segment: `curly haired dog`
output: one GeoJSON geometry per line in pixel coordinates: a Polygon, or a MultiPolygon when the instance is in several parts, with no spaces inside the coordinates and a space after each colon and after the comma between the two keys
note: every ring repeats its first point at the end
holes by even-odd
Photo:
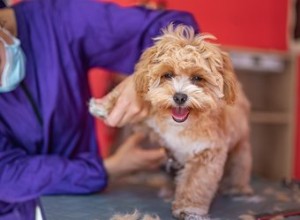
{"type": "MultiPolygon", "coordinates": [[[[251,194],[252,190],[249,184],[252,160],[249,139],[249,127],[248,118],[250,106],[234,73],[228,54],[222,51],[219,46],[210,42],[214,37],[210,35],[203,35],[195,33],[191,27],[180,25],[176,27],[172,25],[163,30],[163,34],[155,39],[155,44],[144,52],[136,66],[134,75],[136,91],[143,101],[151,104],[151,112],[145,122],[155,133],[159,135],[168,150],[182,167],[177,173],[175,181],[176,187],[172,210],[174,217],[185,220],[189,216],[204,216],[208,214],[210,205],[218,189],[228,194],[251,194]]],[[[103,109],[109,111],[113,99],[101,106],[96,104],[95,100],[91,100],[90,111],[97,116],[103,115],[103,109]]],[[[116,94],[112,93],[112,97],[116,94]]]]}

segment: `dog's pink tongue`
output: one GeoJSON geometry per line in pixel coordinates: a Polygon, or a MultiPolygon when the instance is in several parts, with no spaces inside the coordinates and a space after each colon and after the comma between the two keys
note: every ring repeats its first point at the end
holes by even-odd
{"type": "Polygon", "coordinates": [[[181,107],[175,107],[173,108],[172,109],[172,117],[175,121],[180,123],[185,121],[188,117],[189,113],[189,110],[187,108],[181,107]]]}

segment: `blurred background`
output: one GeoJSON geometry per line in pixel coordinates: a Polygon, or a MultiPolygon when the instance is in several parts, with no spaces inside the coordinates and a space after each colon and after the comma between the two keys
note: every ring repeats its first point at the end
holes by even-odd
{"type": "MultiPolygon", "coordinates": [[[[230,53],[237,74],[252,104],[251,123],[251,141],[253,148],[253,174],[273,179],[292,178],[300,179],[300,108],[299,104],[300,90],[299,83],[300,65],[300,2],[296,0],[248,0],[244,1],[236,0],[191,0],[187,1],[177,0],[110,0],[123,6],[136,5],[141,5],[159,10],[170,9],[177,9],[192,12],[199,23],[202,32],[210,33],[216,36],[222,47],[230,53]]],[[[113,76],[105,70],[93,69],[90,73],[91,88],[93,96],[101,97],[114,85],[107,85],[107,81],[113,76]]],[[[99,140],[101,147],[101,153],[104,157],[108,155],[116,135],[116,130],[105,126],[100,120],[96,120],[97,127],[99,140]]],[[[8,5],[15,4],[21,0],[7,0],[8,5]]]]}

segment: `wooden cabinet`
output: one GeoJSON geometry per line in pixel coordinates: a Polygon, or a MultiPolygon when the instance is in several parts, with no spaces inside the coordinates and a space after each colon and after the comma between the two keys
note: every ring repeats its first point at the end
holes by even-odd
{"type": "Polygon", "coordinates": [[[297,74],[295,56],[286,51],[282,53],[242,50],[237,51],[230,49],[230,53],[233,54],[232,59],[235,64],[235,59],[239,56],[245,59],[249,59],[244,66],[240,64],[235,65],[236,72],[252,105],[252,111],[250,120],[251,124],[251,141],[253,148],[253,170],[255,174],[273,179],[290,178],[294,175],[293,171],[295,164],[294,160],[295,142],[294,143],[296,121],[295,117],[296,105],[296,78],[297,74]],[[259,64],[264,59],[265,65],[259,64]],[[253,67],[251,67],[251,59],[253,67]]]}

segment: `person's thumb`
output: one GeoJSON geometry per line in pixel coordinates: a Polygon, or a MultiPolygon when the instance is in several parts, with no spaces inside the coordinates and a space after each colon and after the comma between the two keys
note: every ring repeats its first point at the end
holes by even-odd
{"type": "Polygon", "coordinates": [[[166,152],[164,148],[158,148],[156,149],[148,149],[143,151],[143,154],[145,154],[145,158],[146,158],[150,161],[159,161],[165,159],[166,159],[166,152]]]}

